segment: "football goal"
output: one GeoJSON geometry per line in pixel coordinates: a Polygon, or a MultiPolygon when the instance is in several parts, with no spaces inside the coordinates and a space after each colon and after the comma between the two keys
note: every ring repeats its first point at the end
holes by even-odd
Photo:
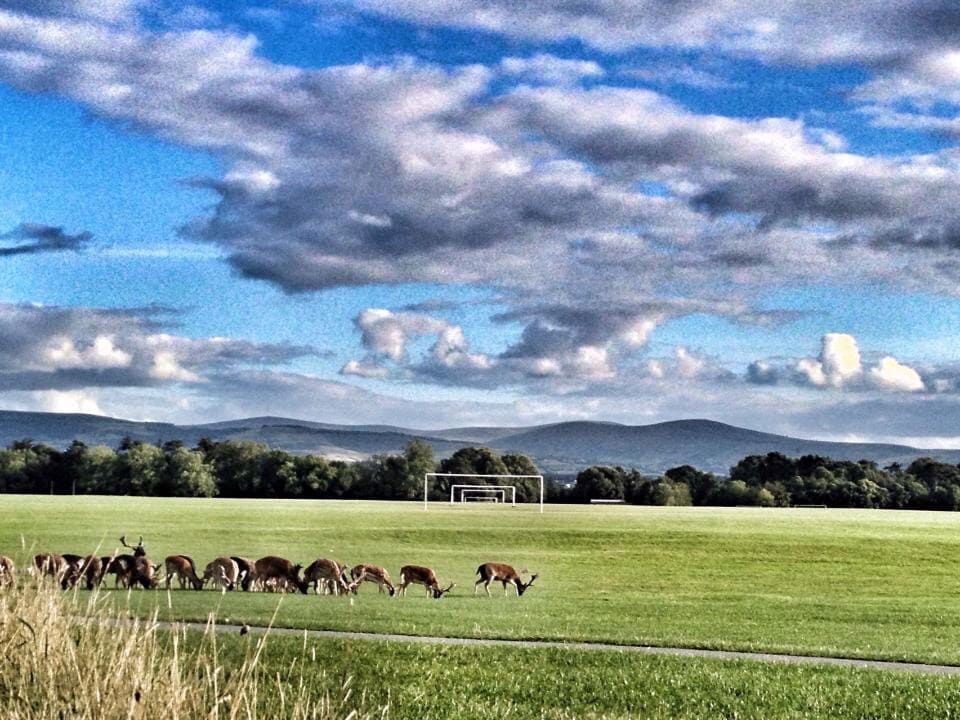
{"type": "Polygon", "coordinates": [[[459,502],[466,502],[481,496],[485,496],[491,498],[497,502],[506,502],[506,497],[508,490],[511,494],[511,505],[516,506],[516,487],[513,485],[484,485],[462,484],[451,484],[450,503],[452,504],[459,498],[459,502]]]}
{"type": "Polygon", "coordinates": [[[450,486],[450,503],[453,504],[458,499],[463,502],[470,498],[477,499],[475,495],[469,494],[465,498],[463,493],[485,493],[496,498],[495,492],[499,494],[505,504],[509,492],[511,505],[516,506],[516,485],[508,484],[510,480],[533,479],[539,481],[539,512],[544,513],[544,498],[545,494],[544,479],[542,475],[519,475],[499,474],[495,475],[454,473],[425,473],[424,478],[424,489],[423,496],[424,510],[428,510],[429,500],[429,488],[431,479],[442,478],[448,478],[453,481],[450,486]],[[465,482],[472,479],[493,480],[496,484],[481,484],[465,482]]]}

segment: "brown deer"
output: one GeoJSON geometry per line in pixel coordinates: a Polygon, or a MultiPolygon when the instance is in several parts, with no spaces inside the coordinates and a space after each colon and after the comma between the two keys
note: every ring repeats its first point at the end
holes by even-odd
{"type": "Polygon", "coordinates": [[[364,581],[376,583],[380,594],[384,593],[385,587],[390,596],[395,595],[396,589],[390,579],[388,571],[384,568],[379,566],[368,564],[359,564],[350,569],[350,575],[355,587],[364,581]]]}
{"type": "Polygon", "coordinates": [[[312,583],[317,594],[321,594],[321,586],[327,591],[335,595],[351,591],[356,593],[356,587],[348,583],[346,577],[346,568],[336,561],[320,558],[311,563],[304,572],[303,578],[308,584],[312,583]]]}
{"type": "Polygon", "coordinates": [[[258,584],[266,585],[268,581],[282,579],[296,587],[303,594],[307,594],[310,585],[308,581],[300,578],[301,565],[295,565],[289,560],[275,556],[266,556],[255,561],[255,579],[258,584]]]}
{"type": "Polygon", "coordinates": [[[7,585],[14,585],[16,581],[16,574],[14,562],[11,558],[5,555],[0,555],[0,588],[1,588],[7,585]]]}
{"type": "Polygon", "coordinates": [[[231,556],[232,560],[237,563],[239,574],[241,590],[245,591],[249,591],[254,588],[255,572],[255,562],[251,559],[238,556],[231,556]]]}
{"type": "Polygon", "coordinates": [[[55,553],[37,553],[33,559],[33,563],[39,578],[50,577],[60,584],[68,570],[68,565],[63,556],[55,553]]]}
{"type": "Polygon", "coordinates": [[[500,581],[503,585],[505,597],[507,594],[507,588],[510,583],[515,586],[517,597],[521,596],[534,582],[537,578],[538,574],[532,574],[529,582],[524,583],[515,569],[510,565],[503,563],[495,563],[489,562],[480,565],[475,572],[481,578],[475,582],[475,596],[479,588],[479,584],[483,583],[487,595],[490,596],[489,586],[492,581],[500,581]]]}
{"type": "Polygon", "coordinates": [[[65,553],[61,555],[66,564],[64,571],[60,579],[60,584],[62,589],[70,588],[76,585],[82,574],[85,557],[74,554],[65,553]]]}
{"type": "Polygon", "coordinates": [[[239,570],[236,562],[229,557],[221,556],[216,558],[207,564],[204,571],[201,582],[201,586],[206,584],[208,581],[212,581],[215,587],[232,591],[235,589],[238,580],[239,570]]]}
{"type": "Polygon", "coordinates": [[[420,584],[425,586],[428,597],[439,599],[455,587],[455,583],[451,582],[447,588],[441,589],[435,572],[431,569],[423,566],[405,565],[400,570],[400,579],[397,589],[397,596],[405,596],[406,588],[411,584],[420,584]]]}
{"type": "Polygon", "coordinates": [[[194,590],[202,590],[204,582],[197,576],[194,561],[190,556],[182,555],[170,555],[165,558],[164,569],[165,567],[165,581],[166,589],[170,588],[171,581],[175,576],[181,590],[185,589],[188,583],[192,586],[194,590]]]}
{"type": "Polygon", "coordinates": [[[102,581],[106,569],[101,557],[93,555],[87,555],[80,563],[78,567],[76,581],[82,580],[86,589],[91,591],[98,587],[102,581]]]}
{"type": "Polygon", "coordinates": [[[133,550],[133,554],[124,554],[116,555],[111,562],[108,571],[116,574],[115,587],[118,581],[128,588],[139,585],[145,589],[149,589],[155,586],[154,576],[156,571],[160,566],[151,564],[148,559],[143,544],[143,537],[140,536],[137,546],[131,546],[126,542],[125,535],[119,539],[123,546],[133,550]]]}

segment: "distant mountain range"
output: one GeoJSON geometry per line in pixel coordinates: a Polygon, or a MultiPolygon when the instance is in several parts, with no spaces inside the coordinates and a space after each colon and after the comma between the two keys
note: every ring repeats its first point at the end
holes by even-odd
{"type": "Polygon", "coordinates": [[[150,442],[181,440],[189,447],[205,436],[214,440],[249,439],[297,453],[316,453],[339,459],[357,460],[376,454],[400,452],[409,440],[419,438],[430,444],[439,459],[465,446],[484,445],[500,451],[526,452],[547,473],[570,474],[592,464],[619,464],[653,474],[684,463],[723,474],[743,456],[778,451],[793,457],[813,453],[848,460],[870,459],[884,465],[894,462],[906,464],[920,456],[931,456],[946,462],[960,463],[960,450],[925,450],[902,445],[829,442],[794,438],[745,429],[708,420],[691,419],[636,426],[605,422],[570,422],[528,427],[471,427],[424,431],[385,425],[341,425],[273,417],[258,417],[200,425],[139,422],[90,415],[0,411],[0,445],[27,438],[62,448],[77,438],[88,444],[104,444],[114,447],[125,437],[150,442]]]}

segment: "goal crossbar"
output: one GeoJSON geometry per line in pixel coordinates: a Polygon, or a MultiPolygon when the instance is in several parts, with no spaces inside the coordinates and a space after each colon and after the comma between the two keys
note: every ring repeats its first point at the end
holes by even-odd
{"type": "Polygon", "coordinates": [[[486,485],[464,484],[451,484],[450,503],[455,503],[456,494],[459,489],[461,500],[468,494],[491,493],[500,493],[502,502],[506,502],[506,492],[511,491],[511,505],[516,506],[516,486],[512,485],[486,485]]]}
{"type": "MultiPolygon", "coordinates": [[[[429,482],[430,478],[444,477],[451,478],[477,478],[506,480],[511,479],[536,479],[539,483],[539,512],[544,513],[545,490],[544,479],[542,475],[480,474],[458,473],[424,473],[424,491],[423,496],[424,510],[428,510],[428,502],[429,482]]],[[[477,485],[471,489],[487,488],[492,489],[500,487],[512,489],[514,494],[514,505],[515,503],[515,486],[505,486],[477,485]]],[[[457,487],[464,487],[468,484],[458,484],[457,487]]],[[[451,492],[451,501],[454,496],[451,492]]]]}

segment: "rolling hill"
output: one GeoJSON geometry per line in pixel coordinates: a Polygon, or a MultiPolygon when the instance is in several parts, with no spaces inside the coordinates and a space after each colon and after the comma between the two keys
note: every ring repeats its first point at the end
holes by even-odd
{"type": "Polygon", "coordinates": [[[414,437],[430,443],[439,458],[468,445],[484,445],[500,450],[528,453],[545,473],[570,474],[592,464],[620,464],[653,474],[684,463],[722,474],[745,455],[778,451],[791,456],[817,454],[848,460],[870,459],[884,465],[894,462],[907,463],[924,454],[954,463],[960,462],[960,450],[924,450],[903,445],[832,442],[800,439],[765,433],[701,419],[682,420],[635,426],[606,422],[569,422],[522,428],[498,427],[456,428],[429,431],[382,425],[342,425],[274,417],[249,418],[201,425],[177,425],[166,423],[140,422],[90,415],[0,411],[0,445],[26,438],[64,448],[75,438],[90,444],[117,445],[125,436],[151,443],[178,439],[191,446],[204,436],[215,440],[248,439],[297,453],[317,453],[340,459],[358,460],[376,454],[399,452],[414,437]]]}

